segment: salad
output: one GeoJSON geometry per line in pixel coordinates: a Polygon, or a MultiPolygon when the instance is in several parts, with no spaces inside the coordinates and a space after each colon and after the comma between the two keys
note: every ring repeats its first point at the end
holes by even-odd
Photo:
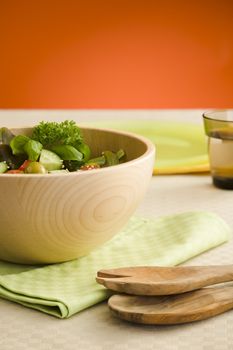
{"type": "Polygon", "coordinates": [[[125,153],[121,148],[118,152],[113,152],[109,150],[104,150],[97,158],[91,158],[91,148],[85,143],[80,129],[74,121],[67,120],[60,123],[54,122],[41,122],[33,128],[31,137],[24,135],[14,135],[11,130],[5,127],[0,128],[0,174],[6,173],[9,174],[41,174],[79,171],[97,169],[103,167],[116,165],[124,161],[125,157],[125,153]]]}

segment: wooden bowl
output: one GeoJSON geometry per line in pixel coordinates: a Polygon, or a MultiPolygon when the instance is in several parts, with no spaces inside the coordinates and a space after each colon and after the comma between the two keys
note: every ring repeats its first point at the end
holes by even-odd
{"type": "MultiPolygon", "coordinates": [[[[145,194],[151,178],[154,163],[155,147],[150,141],[140,136],[128,133],[104,129],[82,128],[85,141],[89,144],[93,152],[92,156],[100,155],[103,150],[117,151],[121,148],[125,150],[127,157],[127,162],[118,165],[94,170],[75,172],[67,174],[0,174],[0,181],[0,221],[1,225],[0,234],[0,259],[13,262],[29,264],[54,263],[71,260],[84,255],[113,237],[127,222],[138,206],[145,194]]],[[[21,129],[12,129],[15,134],[23,134],[30,135],[31,127],[21,129]]]]}

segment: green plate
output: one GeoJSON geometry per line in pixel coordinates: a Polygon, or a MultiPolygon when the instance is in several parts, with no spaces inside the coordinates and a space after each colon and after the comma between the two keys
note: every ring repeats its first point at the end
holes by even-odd
{"type": "Polygon", "coordinates": [[[203,127],[201,125],[179,122],[166,122],[150,120],[142,120],[108,121],[89,122],[84,124],[88,126],[108,128],[119,130],[132,132],[148,138],[156,145],[156,159],[154,172],[162,174],[171,173],[184,173],[193,172],[208,171],[209,167],[207,149],[207,143],[203,127]]]}

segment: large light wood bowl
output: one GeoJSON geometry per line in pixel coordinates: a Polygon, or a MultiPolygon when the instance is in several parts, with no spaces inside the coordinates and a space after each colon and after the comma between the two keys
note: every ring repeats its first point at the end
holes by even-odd
{"type": "MultiPolygon", "coordinates": [[[[67,261],[85,255],[95,248],[113,237],[125,225],[140,203],[146,192],[152,175],[155,149],[152,143],[144,138],[133,134],[110,130],[86,128],[82,128],[85,141],[89,144],[93,152],[92,156],[100,155],[103,150],[116,151],[121,148],[125,150],[128,160],[122,164],[100,169],[64,174],[47,174],[43,175],[37,174],[0,174],[0,259],[13,262],[30,264],[53,263],[67,261]]],[[[30,135],[31,128],[13,129],[13,133],[30,135]]]]}

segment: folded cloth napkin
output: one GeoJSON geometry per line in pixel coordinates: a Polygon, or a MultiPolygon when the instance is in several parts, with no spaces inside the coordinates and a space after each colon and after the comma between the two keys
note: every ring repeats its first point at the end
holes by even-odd
{"type": "Polygon", "coordinates": [[[61,318],[67,318],[76,313],[107,298],[111,294],[106,289],[95,281],[96,273],[99,269],[128,266],[150,265],[171,266],[181,263],[203,252],[219,245],[228,240],[230,236],[230,230],[226,223],[215,214],[207,212],[188,212],[155,219],[149,219],[133,217],[122,231],[110,241],[86,256],[73,261],[45,266],[30,266],[13,264],[5,262],[0,262],[0,296],[21,304],[61,318]]]}

